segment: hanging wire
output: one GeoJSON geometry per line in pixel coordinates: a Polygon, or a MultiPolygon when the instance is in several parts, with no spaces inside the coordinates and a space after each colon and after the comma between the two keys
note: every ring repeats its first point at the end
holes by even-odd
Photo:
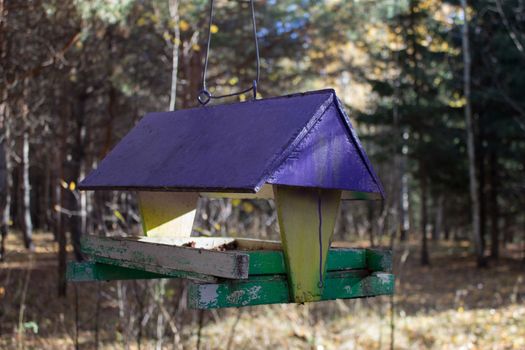
{"type": "Polygon", "coordinates": [[[260,75],[260,60],[257,33],[254,0],[249,0],[250,3],[252,26],[256,57],[256,78],[252,83],[251,87],[233,93],[220,95],[214,95],[208,90],[206,82],[211,40],[212,35],[211,30],[213,24],[214,10],[214,0],[210,0],[209,14],[208,33],[204,64],[202,80],[201,84],[202,88],[198,96],[198,101],[201,105],[205,105],[210,102],[211,99],[218,99],[241,95],[248,92],[252,91],[254,101],[257,97],[257,91],[260,75]]]}

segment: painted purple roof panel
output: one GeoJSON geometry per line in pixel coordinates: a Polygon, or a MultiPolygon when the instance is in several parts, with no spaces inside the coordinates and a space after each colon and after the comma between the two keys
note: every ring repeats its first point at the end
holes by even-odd
{"type": "Polygon", "coordinates": [[[294,186],[317,187],[338,189],[361,192],[381,193],[381,189],[363,161],[359,150],[355,145],[336,104],[332,104],[314,126],[309,131],[287,159],[276,169],[271,178],[266,181],[269,183],[294,186]]]}
{"type": "Polygon", "coordinates": [[[169,112],[150,113],[141,120],[79,185],[80,189],[127,189],[220,192],[257,192],[265,182],[369,192],[382,193],[382,188],[346,116],[340,106],[333,90],[321,90],[312,92],[246,102],[205,107],[169,112]],[[293,161],[300,155],[301,163],[293,161]]]}
{"type": "Polygon", "coordinates": [[[145,116],[121,141],[105,158],[96,169],[81,182],[80,188],[87,189],[194,189],[253,192],[267,170],[283,153],[292,141],[302,132],[314,113],[333,101],[333,91],[328,90],[315,93],[296,95],[289,97],[275,98],[169,112],[151,113],[145,116]]]}

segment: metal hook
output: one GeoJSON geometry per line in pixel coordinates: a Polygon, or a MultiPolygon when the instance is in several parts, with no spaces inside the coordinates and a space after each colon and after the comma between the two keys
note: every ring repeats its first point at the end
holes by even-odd
{"type": "Polygon", "coordinates": [[[204,106],[205,105],[211,100],[211,94],[208,90],[204,89],[200,91],[197,98],[199,103],[204,106]]]}

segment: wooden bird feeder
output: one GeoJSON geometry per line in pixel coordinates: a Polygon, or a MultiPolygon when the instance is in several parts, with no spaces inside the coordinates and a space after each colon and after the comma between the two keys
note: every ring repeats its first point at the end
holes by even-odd
{"type": "Polygon", "coordinates": [[[299,303],[340,298],[351,298],[393,293],[394,278],[391,272],[391,256],[389,251],[351,248],[331,242],[340,200],[383,199],[383,189],[333,89],[258,100],[169,112],[152,113],[145,116],[134,128],[78,186],[83,190],[129,190],[137,192],[145,238],[85,237],[81,248],[93,259],[88,262],[70,264],[68,274],[72,281],[150,278],[188,278],[193,280],[189,295],[191,306],[198,308],[226,307],[289,302],[299,303]],[[282,242],[245,239],[190,237],[199,197],[225,198],[256,198],[273,199],[276,205],[282,242]]]}

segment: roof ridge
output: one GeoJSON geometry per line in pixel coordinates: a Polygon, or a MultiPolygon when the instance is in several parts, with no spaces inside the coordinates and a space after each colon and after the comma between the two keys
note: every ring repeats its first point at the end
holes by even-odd
{"type": "Polygon", "coordinates": [[[288,158],[293,151],[313,128],[318,123],[320,119],[325,113],[330,105],[334,104],[336,97],[334,89],[330,89],[321,91],[332,92],[330,96],[318,106],[314,114],[310,118],[300,131],[298,135],[291,140],[284,148],[277,157],[273,159],[261,178],[257,183],[255,187],[255,192],[258,192],[263,185],[288,158]]]}

